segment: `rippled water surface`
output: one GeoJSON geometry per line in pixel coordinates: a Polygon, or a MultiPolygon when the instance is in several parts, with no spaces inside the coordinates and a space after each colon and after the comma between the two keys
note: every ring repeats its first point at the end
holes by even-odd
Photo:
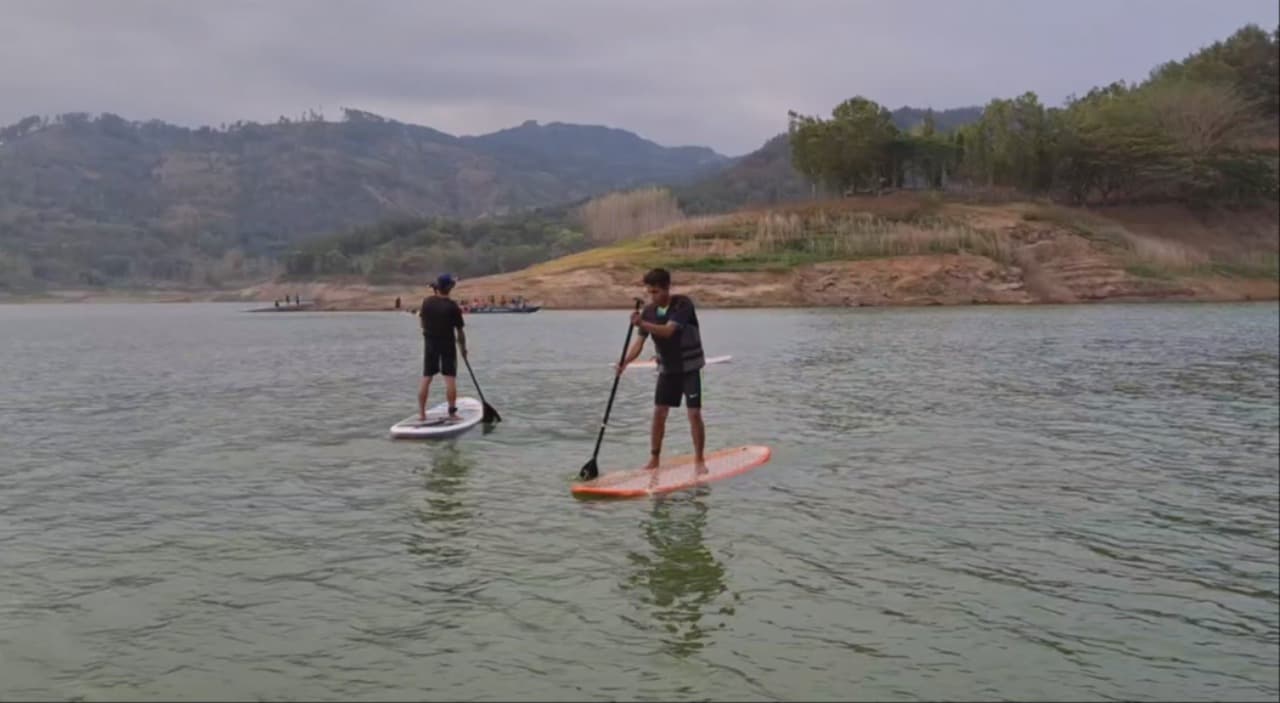
{"type": "MultiPolygon", "coordinates": [[[[246,314],[236,305],[0,306],[0,699],[805,699],[1275,699],[1279,691],[1277,308],[1270,304],[701,313],[708,354],[733,354],[733,363],[707,368],[704,383],[709,448],[761,442],[775,448],[771,463],[741,476],[661,500],[581,501],[568,492],[579,468],[589,458],[626,328],[625,313],[558,312],[469,318],[473,369],[504,423],[443,444],[389,440],[388,426],[412,412],[422,347],[413,316],[391,313],[246,314]]],[[[600,459],[603,468],[632,468],[646,460],[653,373],[634,369],[623,378],[600,459]]],[[[676,412],[668,426],[668,454],[689,449],[687,422],[676,412]]]]}

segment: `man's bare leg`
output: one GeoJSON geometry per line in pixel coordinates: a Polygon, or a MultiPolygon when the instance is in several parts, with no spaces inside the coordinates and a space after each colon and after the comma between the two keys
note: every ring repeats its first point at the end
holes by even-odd
{"type": "MultiPolygon", "coordinates": [[[[457,394],[456,377],[450,376],[445,376],[446,394],[449,408],[456,408],[457,398],[457,394]]],[[[452,421],[456,421],[460,419],[455,412],[450,412],[449,417],[452,421]]]]}
{"type": "Polygon", "coordinates": [[[660,454],[663,442],[665,427],[665,423],[669,409],[667,406],[655,405],[651,428],[651,456],[649,462],[645,467],[647,469],[654,469],[658,468],[660,461],[660,454]]]}
{"type": "Polygon", "coordinates": [[[425,412],[426,404],[431,383],[433,377],[424,376],[421,380],[418,393],[419,422],[425,421],[426,417],[425,412]]]}
{"type": "Polygon", "coordinates": [[[707,470],[704,460],[705,428],[700,408],[687,408],[691,434],[695,452],[695,470],[700,473],[705,473],[707,470]]]}

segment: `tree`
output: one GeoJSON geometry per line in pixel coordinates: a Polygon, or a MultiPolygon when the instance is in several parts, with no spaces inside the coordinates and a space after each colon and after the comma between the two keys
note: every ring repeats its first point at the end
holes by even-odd
{"type": "Polygon", "coordinates": [[[885,184],[896,180],[904,152],[903,143],[897,140],[900,134],[889,111],[873,101],[860,96],[842,102],[833,110],[831,120],[825,120],[789,112],[793,166],[811,180],[841,191],[856,190],[878,190],[885,184]]]}
{"type": "Polygon", "coordinates": [[[41,125],[41,117],[33,115],[24,118],[12,125],[0,129],[0,141],[7,141],[25,136],[39,129],[41,125]]]}
{"type": "Polygon", "coordinates": [[[1148,87],[1141,95],[1154,122],[1172,143],[1176,168],[1168,195],[1190,202],[1201,202],[1211,199],[1240,200],[1262,194],[1269,188],[1263,160],[1252,148],[1252,144],[1267,132],[1269,125],[1255,110],[1256,103],[1243,96],[1235,86],[1221,83],[1181,82],[1176,84],[1164,83],[1148,87]]]}
{"type": "Polygon", "coordinates": [[[349,273],[351,268],[349,259],[338,249],[332,249],[325,254],[323,261],[323,272],[327,274],[344,274],[349,273]]]}
{"type": "Polygon", "coordinates": [[[1152,85],[1167,82],[1192,81],[1202,83],[1212,83],[1234,88],[1242,98],[1265,115],[1274,117],[1280,114],[1280,27],[1270,34],[1254,23],[1243,27],[1224,41],[1217,42],[1189,56],[1184,60],[1165,63],[1152,72],[1147,84],[1152,85]]]}
{"type": "Polygon", "coordinates": [[[588,235],[595,241],[600,243],[617,241],[631,238],[669,226],[686,219],[674,196],[667,189],[653,187],[624,192],[615,192],[592,199],[577,209],[576,214],[588,235]]]}

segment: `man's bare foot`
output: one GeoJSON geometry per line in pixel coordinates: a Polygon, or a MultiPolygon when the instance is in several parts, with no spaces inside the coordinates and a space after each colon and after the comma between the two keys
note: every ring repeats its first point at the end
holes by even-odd
{"type": "Polygon", "coordinates": [[[702,460],[695,460],[695,473],[699,475],[704,475],[710,473],[704,461],[702,460]]]}
{"type": "Polygon", "coordinates": [[[450,423],[457,423],[462,421],[462,419],[459,415],[455,414],[451,414],[447,416],[450,423]]]}
{"type": "Polygon", "coordinates": [[[422,423],[426,421],[426,417],[425,413],[420,412],[419,415],[418,422],[422,423]]]}
{"type": "Polygon", "coordinates": [[[650,470],[659,468],[660,461],[659,457],[655,456],[651,456],[651,458],[644,468],[650,470]]]}

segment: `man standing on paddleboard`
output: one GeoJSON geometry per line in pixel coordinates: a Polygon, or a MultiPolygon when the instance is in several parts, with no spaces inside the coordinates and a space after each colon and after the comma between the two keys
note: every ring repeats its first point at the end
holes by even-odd
{"type": "Polygon", "coordinates": [[[655,405],[651,431],[651,456],[646,468],[658,469],[668,411],[672,407],[679,407],[683,398],[686,402],[697,470],[705,471],[704,457],[705,429],[701,413],[702,402],[701,370],[705,364],[698,319],[693,301],[688,296],[670,293],[671,281],[669,271],[655,267],[644,276],[643,281],[651,301],[642,311],[633,313],[631,323],[638,329],[638,337],[632,344],[618,370],[619,374],[640,355],[646,339],[652,335],[658,356],[658,375],[654,398],[655,405]]]}
{"type": "Polygon", "coordinates": [[[456,382],[458,351],[466,359],[467,350],[462,311],[460,306],[448,296],[457,281],[451,275],[446,273],[439,276],[432,286],[435,292],[423,300],[419,314],[424,340],[424,369],[418,394],[419,421],[425,421],[427,399],[433,377],[438,373],[444,376],[446,387],[450,423],[459,421],[456,404],[457,393],[456,382]]]}

